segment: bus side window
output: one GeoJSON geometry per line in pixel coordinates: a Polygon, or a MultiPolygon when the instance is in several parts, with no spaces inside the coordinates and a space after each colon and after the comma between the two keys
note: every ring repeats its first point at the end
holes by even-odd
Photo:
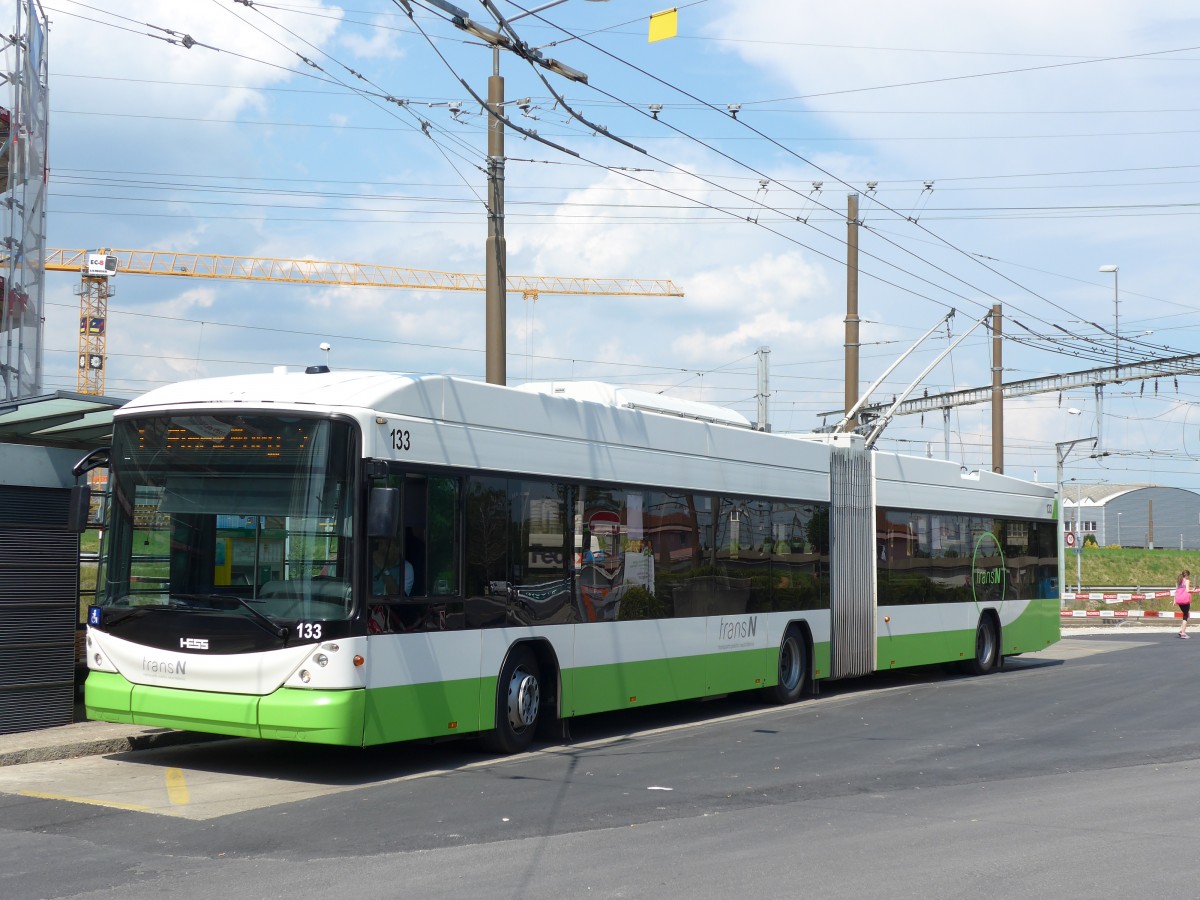
{"type": "Polygon", "coordinates": [[[404,478],[401,540],[405,562],[410,567],[413,577],[410,596],[427,596],[426,578],[428,569],[426,558],[427,543],[425,538],[427,521],[428,479],[421,475],[408,475],[404,478]]]}
{"type": "Polygon", "coordinates": [[[405,568],[411,571],[412,583],[407,595],[414,598],[458,595],[461,548],[459,533],[459,506],[460,482],[457,478],[411,474],[394,474],[376,480],[371,489],[370,530],[372,548],[380,540],[394,542],[405,568]]]}
{"type": "Polygon", "coordinates": [[[457,479],[446,477],[431,477],[428,481],[428,510],[424,559],[426,563],[423,572],[424,588],[429,595],[436,596],[455,595],[459,593],[458,579],[460,555],[458,518],[459,514],[459,483],[457,479]]]}
{"type": "Polygon", "coordinates": [[[390,537],[372,538],[370,561],[371,593],[375,596],[400,596],[408,593],[412,589],[400,542],[390,537]]]}
{"type": "Polygon", "coordinates": [[[411,596],[426,596],[428,593],[426,575],[427,571],[426,560],[426,541],[424,540],[423,529],[411,525],[405,527],[404,540],[404,559],[407,565],[411,567],[413,578],[411,588],[407,593],[411,596]]]}

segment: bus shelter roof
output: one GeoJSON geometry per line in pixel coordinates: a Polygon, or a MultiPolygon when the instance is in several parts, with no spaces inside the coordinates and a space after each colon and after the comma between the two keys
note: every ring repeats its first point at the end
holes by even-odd
{"type": "Polygon", "coordinates": [[[90,448],[107,445],[111,441],[113,412],[129,401],[123,399],[59,391],[51,394],[0,402],[0,443],[14,443],[61,447],[90,448]]]}

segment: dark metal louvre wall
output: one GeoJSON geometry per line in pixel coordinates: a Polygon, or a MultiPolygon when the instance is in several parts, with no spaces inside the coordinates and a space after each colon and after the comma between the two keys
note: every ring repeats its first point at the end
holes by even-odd
{"type": "Polygon", "coordinates": [[[0,486],[0,528],[25,527],[45,529],[63,529],[67,525],[70,501],[70,491],[65,489],[16,486],[0,486]]]}
{"type": "Polygon", "coordinates": [[[70,723],[73,717],[74,693],[74,643],[78,613],[79,535],[67,528],[71,494],[70,489],[0,486],[0,733],[11,733],[70,723]]]}
{"type": "Polygon", "coordinates": [[[870,674],[876,668],[876,598],[875,531],[872,484],[872,460],[870,451],[860,448],[833,448],[831,460],[831,558],[832,580],[831,613],[831,676],[836,678],[870,674]]]}

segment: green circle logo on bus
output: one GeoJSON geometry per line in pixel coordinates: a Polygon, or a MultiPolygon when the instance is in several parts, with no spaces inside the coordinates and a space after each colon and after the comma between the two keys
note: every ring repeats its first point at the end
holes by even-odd
{"type": "Polygon", "coordinates": [[[1002,603],[1005,599],[1006,587],[1006,566],[1003,551],[995,535],[990,532],[985,532],[976,539],[972,558],[971,573],[972,594],[975,603],[990,602],[1002,603]]]}

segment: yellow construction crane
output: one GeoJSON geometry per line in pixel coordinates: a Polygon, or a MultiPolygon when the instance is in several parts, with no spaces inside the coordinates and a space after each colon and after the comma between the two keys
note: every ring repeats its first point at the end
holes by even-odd
{"type": "MultiPolygon", "coordinates": [[[[110,278],[118,273],[301,284],[485,292],[485,275],[358,263],[119,249],[85,250],[46,249],[45,270],[81,273],[78,393],[103,395],[106,348],[107,299],[112,293],[110,278]]],[[[623,279],[515,275],[507,277],[507,291],[522,293],[526,300],[536,300],[540,294],[682,297],[684,293],[669,280],[623,279]]]]}

